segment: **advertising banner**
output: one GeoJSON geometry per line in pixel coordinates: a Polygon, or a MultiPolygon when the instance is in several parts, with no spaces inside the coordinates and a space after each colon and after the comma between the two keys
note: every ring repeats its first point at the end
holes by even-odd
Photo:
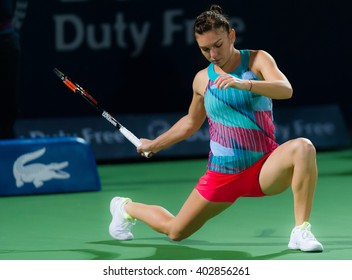
{"type": "MultiPolygon", "coordinates": [[[[110,112],[143,114],[148,113],[180,112],[186,110],[192,96],[192,81],[195,73],[208,64],[196,46],[192,29],[194,17],[203,10],[209,8],[211,1],[191,4],[181,1],[167,1],[155,4],[149,1],[122,0],[72,0],[28,1],[20,0],[28,3],[22,8],[21,40],[22,44],[20,112],[22,118],[65,117],[87,116],[94,114],[91,108],[84,106],[70,96],[54,75],[52,69],[56,67],[72,78],[95,97],[110,112]]],[[[235,5],[238,12],[234,12],[230,21],[237,31],[237,44],[243,43],[246,26],[244,21],[246,1],[237,0],[230,4],[223,4],[230,10],[235,5]]]]}
{"type": "Polygon", "coordinates": [[[94,156],[89,145],[83,139],[74,137],[40,137],[42,138],[30,139],[0,140],[0,196],[37,194],[58,193],[90,191],[99,191],[101,186],[94,156]]]}
{"type": "MultiPolygon", "coordinates": [[[[16,125],[16,133],[18,138],[30,138],[39,139],[43,137],[79,137],[85,139],[91,146],[97,160],[101,161],[134,159],[140,157],[135,148],[116,128],[100,116],[77,118],[27,119],[18,121],[16,125]]],[[[297,137],[308,137],[318,149],[329,149],[345,147],[351,142],[344,120],[338,107],[334,105],[323,106],[277,109],[275,115],[277,141],[281,143],[297,137]]],[[[118,117],[118,121],[138,137],[153,139],[169,129],[183,115],[179,113],[166,114],[122,115],[118,117]]],[[[160,158],[171,158],[208,156],[209,148],[209,135],[207,122],[205,122],[199,131],[189,138],[158,153],[155,157],[160,158]]]]}

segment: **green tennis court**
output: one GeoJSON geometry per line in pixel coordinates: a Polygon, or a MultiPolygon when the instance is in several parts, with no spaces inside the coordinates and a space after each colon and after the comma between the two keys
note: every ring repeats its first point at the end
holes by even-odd
{"type": "Polygon", "coordinates": [[[292,193],[288,191],[278,196],[259,198],[242,198],[224,213],[212,220],[199,231],[188,239],[180,242],[172,242],[165,236],[155,232],[139,221],[134,228],[135,240],[122,242],[111,239],[108,233],[108,226],[110,222],[109,204],[112,197],[117,195],[130,197],[135,201],[161,205],[176,213],[206,167],[206,159],[181,160],[173,161],[142,160],[138,163],[123,163],[97,166],[101,178],[102,190],[98,192],[89,192],[43,195],[6,197],[0,197],[0,260],[200,260],[204,259],[219,260],[352,260],[352,203],[352,149],[318,153],[319,178],[311,220],[313,232],[325,246],[324,253],[304,253],[287,249],[289,235],[293,225],[292,193]]]}

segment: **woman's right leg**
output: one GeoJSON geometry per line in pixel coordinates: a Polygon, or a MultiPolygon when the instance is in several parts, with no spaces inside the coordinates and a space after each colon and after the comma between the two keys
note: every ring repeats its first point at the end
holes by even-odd
{"type": "Polygon", "coordinates": [[[153,205],[149,205],[135,202],[130,202],[125,205],[126,212],[132,217],[143,222],[148,225],[153,229],[159,232],[166,234],[171,240],[181,240],[190,236],[205,224],[208,220],[217,215],[229,207],[232,203],[222,203],[208,201],[199,194],[197,190],[194,189],[176,216],[173,215],[168,211],[162,207],[153,205]]]}

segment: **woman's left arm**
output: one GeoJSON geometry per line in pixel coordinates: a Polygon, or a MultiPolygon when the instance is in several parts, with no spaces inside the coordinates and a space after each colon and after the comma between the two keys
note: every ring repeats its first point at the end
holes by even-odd
{"type": "Polygon", "coordinates": [[[254,51],[252,50],[249,64],[249,68],[254,74],[260,78],[260,80],[248,80],[237,78],[230,74],[225,74],[219,75],[215,81],[215,84],[220,88],[225,89],[229,87],[237,88],[243,90],[248,90],[254,93],[272,98],[273,99],[288,99],[292,97],[293,90],[291,85],[285,75],[281,72],[272,56],[268,53],[262,50],[254,51]]]}
{"type": "Polygon", "coordinates": [[[251,88],[251,92],[272,98],[273,99],[288,99],[292,97],[293,91],[292,87],[290,83],[286,77],[281,71],[278,67],[273,57],[268,53],[262,50],[252,52],[250,63],[250,68],[255,74],[261,78],[261,80],[254,80],[248,81],[248,87],[251,88]]]}

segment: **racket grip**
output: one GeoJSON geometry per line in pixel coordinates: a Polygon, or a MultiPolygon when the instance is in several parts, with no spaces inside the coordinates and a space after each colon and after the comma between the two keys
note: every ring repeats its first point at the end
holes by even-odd
{"type": "MultiPolygon", "coordinates": [[[[131,132],[127,129],[125,127],[121,126],[119,129],[120,132],[133,144],[137,147],[141,145],[141,141],[131,132]]],[[[152,154],[151,152],[144,151],[146,152],[143,152],[146,157],[149,158],[153,155],[152,154]]]]}

